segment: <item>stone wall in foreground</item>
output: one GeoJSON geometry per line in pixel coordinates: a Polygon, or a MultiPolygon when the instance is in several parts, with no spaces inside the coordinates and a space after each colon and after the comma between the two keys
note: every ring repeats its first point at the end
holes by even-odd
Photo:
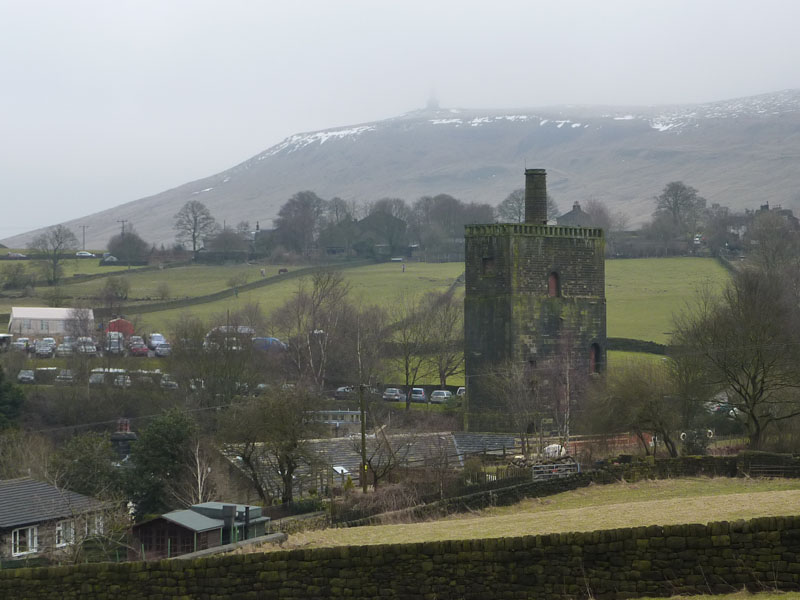
{"type": "Polygon", "coordinates": [[[646,527],[522,537],[285,551],[144,563],[93,564],[64,567],[0,571],[0,597],[20,599],[127,599],[202,598],[206,599],[273,598],[304,600],[314,598],[480,599],[533,598],[628,598],[641,595],[660,596],[687,593],[723,593],[746,586],[755,589],[767,586],[800,590],[800,516],[758,518],[748,521],[646,527]]]}

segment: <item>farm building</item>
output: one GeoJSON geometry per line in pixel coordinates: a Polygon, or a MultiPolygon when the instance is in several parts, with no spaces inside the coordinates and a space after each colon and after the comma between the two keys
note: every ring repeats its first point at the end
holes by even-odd
{"type": "Polygon", "coordinates": [[[68,334],[72,331],[80,331],[88,334],[94,330],[94,315],[91,309],[54,308],[46,307],[12,307],[8,328],[8,332],[19,336],[36,337],[52,337],[68,334]],[[74,326],[70,326],[70,322],[74,322],[74,326]]]}

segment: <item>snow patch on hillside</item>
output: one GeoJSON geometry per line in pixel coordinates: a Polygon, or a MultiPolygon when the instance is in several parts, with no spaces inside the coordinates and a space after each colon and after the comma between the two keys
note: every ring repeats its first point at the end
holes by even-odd
{"type": "Polygon", "coordinates": [[[365,125],[345,129],[329,130],[321,131],[305,134],[298,134],[291,136],[279,144],[269,149],[256,158],[260,161],[284,151],[287,153],[292,153],[305,147],[317,143],[321,145],[330,140],[343,140],[348,139],[353,140],[365,133],[376,130],[375,125],[365,125]]]}

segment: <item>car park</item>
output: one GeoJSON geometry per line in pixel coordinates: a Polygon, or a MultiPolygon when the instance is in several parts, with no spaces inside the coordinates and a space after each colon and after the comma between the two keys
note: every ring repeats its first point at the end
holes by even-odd
{"type": "Polygon", "coordinates": [[[17,376],[17,382],[23,384],[31,384],[35,383],[35,375],[33,370],[24,369],[26,370],[20,370],[17,376]]]}
{"type": "Polygon", "coordinates": [[[405,398],[405,394],[398,388],[386,388],[382,395],[382,399],[388,401],[403,401],[405,398]]]}
{"type": "Polygon", "coordinates": [[[166,343],[162,343],[155,348],[154,352],[156,357],[166,357],[170,356],[172,351],[170,344],[166,343]]]}
{"type": "Polygon", "coordinates": [[[427,402],[426,394],[423,388],[414,387],[411,391],[410,398],[412,402],[427,402]]]}
{"type": "Polygon", "coordinates": [[[453,396],[452,392],[445,390],[436,390],[431,393],[430,398],[430,403],[442,403],[446,402],[452,398],[453,396]]]}
{"type": "Polygon", "coordinates": [[[76,252],[75,256],[78,258],[94,258],[95,256],[93,253],[83,250],[81,251],[76,252]]]}

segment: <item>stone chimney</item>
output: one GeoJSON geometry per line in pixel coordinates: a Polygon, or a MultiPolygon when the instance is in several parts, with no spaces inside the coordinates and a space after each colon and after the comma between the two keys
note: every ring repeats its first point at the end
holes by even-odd
{"type": "Polygon", "coordinates": [[[525,176],[526,183],[525,188],[525,223],[530,224],[547,224],[547,200],[546,173],[545,169],[525,169],[525,176]]]}

